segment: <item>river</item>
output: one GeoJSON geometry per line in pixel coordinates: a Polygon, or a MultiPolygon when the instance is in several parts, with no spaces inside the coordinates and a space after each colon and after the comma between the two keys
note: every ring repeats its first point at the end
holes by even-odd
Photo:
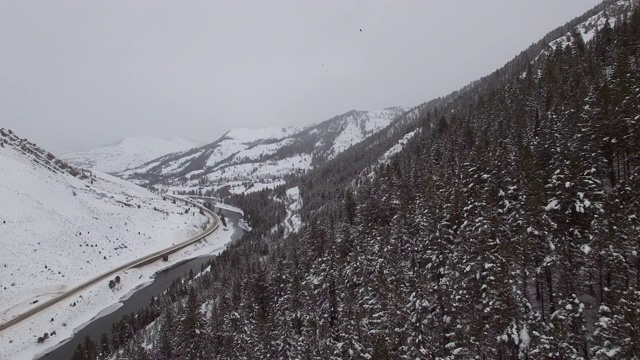
{"type": "MultiPolygon", "coordinates": [[[[111,334],[112,323],[118,321],[124,316],[133,312],[136,313],[150,302],[151,298],[156,296],[167,290],[175,279],[187,275],[192,269],[195,274],[201,271],[201,266],[216,256],[202,256],[184,261],[162,271],[157,273],[150,284],[135,291],[129,298],[122,302],[122,306],[115,311],[106,315],[95,318],[80,329],[76,329],[72,338],[64,341],[55,348],[40,357],[40,359],[49,360],[69,360],[73,355],[78,345],[84,342],[87,335],[91,337],[98,343],[103,333],[111,334]]],[[[241,238],[245,231],[239,227],[238,220],[242,217],[240,214],[222,209],[222,212],[233,229],[232,241],[241,238]]]]}

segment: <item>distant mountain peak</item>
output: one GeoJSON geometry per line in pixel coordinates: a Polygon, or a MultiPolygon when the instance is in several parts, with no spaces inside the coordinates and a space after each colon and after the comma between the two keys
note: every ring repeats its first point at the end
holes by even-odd
{"type": "Polygon", "coordinates": [[[139,135],[135,136],[131,136],[123,138],[115,142],[101,147],[115,146],[124,145],[137,145],[142,142],[171,142],[178,143],[183,142],[189,144],[194,144],[197,146],[201,145],[199,142],[192,140],[184,138],[178,137],[167,138],[148,135],[139,135]]]}
{"type": "Polygon", "coordinates": [[[183,151],[201,145],[195,141],[182,138],[174,138],[168,139],[146,135],[127,137],[113,143],[84,151],[76,152],[63,155],[62,158],[79,167],[96,170],[109,173],[116,173],[126,169],[135,167],[160,156],[175,152],[183,151]]]}
{"type": "Polygon", "coordinates": [[[380,110],[352,110],[322,122],[306,127],[275,127],[260,129],[239,128],[230,130],[219,139],[209,144],[178,153],[161,157],[136,168],[125,171],[120,175],[147,185],[161,184],[182,187],[203,187],[211,189],[230,187],[232,192],[246,191],[250,187],[254,191],[280,183],[286,175],[303,173],[323,162],[333,158],[350,147],[360,142],[391,124],[393,120],[407,110],[401,107],[392,107],[380,110]],[[244,182],[251,185],[237,185],[244,182]]]}

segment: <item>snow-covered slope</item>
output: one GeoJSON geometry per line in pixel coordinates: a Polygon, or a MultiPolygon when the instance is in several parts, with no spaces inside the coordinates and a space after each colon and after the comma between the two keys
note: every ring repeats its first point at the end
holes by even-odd
{"type": "Polygon", "coordinates": [[[421,130],[417,129],[410,132],[403,136],[399,141],[383,154],[379,161],[381,163],[388,163],[391,158],[402,151],[407,143],[421,130]]]}
{"type": "Polygon", "coordinates": [[[198,231],[208,219],[197,212],[185,213],[187,207],[177,205],[136,185],[109,175],[81,170],[72,167],[31,143],[4,129],[0,129],[0,246],[0,319],[8,320],[14,310],[37,300],[41,301],[121,264],[184,240],[198,231]]]}
{"type": "Polygon", "coordinates": [[[109,173],[114,173],[138,166],[151,160],[167,154],[182,151],[202,145],[192,140],[180,138],[165,139],[151,136],[137,136],[123,139],[115,143],[92,149],[85,151],[70,153],[61,156],[62,159],[77,167],[109,173]]]}
{"type": "Polygon", "coordinates": [[[120,175],[146,185],[168,186],[177,189],[221,190],[236,193],[258,190],[282,184],[282,179],[287,175],[304,172],[317,165],[333,158],[347,149],[386,127],[406,109],[400,107],[373,111],[351,111],[318,124],[303,128],[275,128],[256,130],[241,129],[231,130],[216,142],[180,153],[172,154],[156,159],[135,169],[125,171],[120,175]]]}
{"type": "Polygon", "coordinates": [[[303,206],[303,202],[300,193],[299,187],[297,186],[286,190],[285,202],[286,206],[286,213],[287,215],[284,222],[285,227],[285,231],[284,235],[285,237],[292,233],[298,232],[302,225],[301,215],[299,213],[303,206]]]}
{"type": "Polygon", "coordinates": [[[628,16],[638,4],[640,1],[636,0],[608,0],[601,4],[602,7],[600,11],[581,22],[563,36],[552,41],[548,44],[548,48],[542,51],[535,61],[548,54],[551,49],[555,50],[570,45],[575,40],[574,35],[579,35],[585,43],[593,39],[597,32],[604,28],[607,24],[612,28],[622,18],[628,16]]]}

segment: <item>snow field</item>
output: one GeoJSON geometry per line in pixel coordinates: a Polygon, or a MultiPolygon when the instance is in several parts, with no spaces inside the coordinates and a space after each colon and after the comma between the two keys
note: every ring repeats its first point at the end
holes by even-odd
{"type": "Polygon", "coordinates": [[[29,360],[52,350],[60,342],[71,337],[73,333],[95,318],[113,312],[120,306],[120,302],[126,300],[134,291],[152,282],[153,275],[184,260],[207,255],[214,255],[221,252],[226,244],[231,241],[234,231],[224,231],[220,229],[204,239],[171,255],[168,262],[159,261],[140,268],[130,269],[120,273],[121,283],[112,290],[108,288],[106,281],[96,284],[76,295],[51,307],[39,314],[14,326],[6,331],[0,332],[0,359],[29,360]],[[54,330],[57,334],[41,344],[36,343],[37,337],[54,330]],[[76,306],[70,306],[75,302],[76,306]]]}
{"type": "Polygon", "coordinates": [[[298,213],[300,209],[302,209],[303,204],[302,199],[300,195],[300,191],[298,187],[294,187],[286,190],[286,198],[285,200],[287,208],[286,209],[286,217],[284,223],[286,231],[285,232],[285,237],[288,235],[299,231],[302,225],[300,214],[298,213]]]}
{"type": "Polygon", "coordinates": [[[340,134],[335,138],[333,148],[332,146],[333,158],[350,147],[362,141],[371,135],[381,130],[390,124],[391,122],[398,114],[397,110],[388,110],[371,110],[358,112],[345,120],[346,125],[340,134]]]}
{"type": "Polygon", "coordinates": [[[397,143],[383,154],[380,160],[381,163],[388,163],[391,157],[396,154],[402,151],[404,147],[409,141],[411,139],[415,136],[420,129],[418,129],[404,135],[397,143]]]}
{"type": "Polygon", "coordinates": [[[233,181],[237,179],[257,180],[264,178],[282,177],[297,171],[305,171],[311,167],[312,156],[308,154],[302,154],[289,157],[276,161],[272,160],[264,162],[239,164],[219,169],[207,175],[210,182],[219,182],[226,179],[233,181]]]}
{"type": "Polygon", "coordinates": [[[105,174],[94,173],[94,178],[82,180],[67,174],[53,172],[31,161],[30,157],[11,148],[0,148],[0,246],[3,250],[0,254],[0,321],[6,321],[30,306],[35,300],[42,301],[122,264],[186,239],[199,231],[208,218],[191,209],[186,215],[187,206],[165,201],[161,197],[130,183],[105,174]]]}

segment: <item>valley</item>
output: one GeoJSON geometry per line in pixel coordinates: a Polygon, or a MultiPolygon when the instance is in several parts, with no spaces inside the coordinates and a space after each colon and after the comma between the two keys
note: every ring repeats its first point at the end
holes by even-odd
{"type": "MultiPolygon", "coordinates": [[[[346,3],[330,12],[340,14],[296,42],[297,31],[285,30],[271,42],[272,23],[256,32],[225,33],[225,39],[241,35],[248,46],[232,46],[241,56],[217,68],[209,64],[236,54],[169,51],[155,61],[189,59],[188,65],[165,76],[144,77],[158,66],[152,61],[134,75],[151,94],[164,94],[153,104],[189,125],[166,120],[153,106],[144,109],[157,115],[135,119],[152,133],[201,135],[198,142],[179,137],[134,136],[105,146],[57,156],[9,129],[0,128],[0,323],[0,359],[142,360],[249,359],[544,359],[583,360],[640,359],[640,59],[640,0],[605,0],[545,34],[497,69],[447,94],[412,105],[365,110],[300,112],[321,103],[334,110],[322,91],[360,100],[343,79],[358,79],[361,92],[384,88],[375,105],[416,86],[407,79],[399,86],[386,86],[395,67],[408,66],[422,89],[433,85],[419,76],[433,70],[423,63],[421,47],[429,49],[427,59],[443,57],[437,70],[463,58],[464,70],[472,67],[473,37],[484,25],[479,22],[435,34],[449,40],[449,32],[465,36],[442,46],[396,39],[392,35],[413,28],[424,30],[426,16],[449,5],[435,3],[421,13],[405,12],[393,26],[382,26],[407,4],[370,4],[371,12],[346,3]],[[276,84],[303,77],[305,85],[283,99],[276,84]],[[318,38],[327,39],[339,52],[314,53],[318,38]],[[201,89],[219,81],[225,90],[214,95],[201,89]],[[281,113],[303,115],[285,127],[281,113]],[[353,50],[357,54],[336,71],[334,65],[353,50]],[[281,52],[294,43],[302,58],[281,52]],[[328,34],[346,23],[350,29],[336,37],[328,34]],[[181,92],[168,97],[175,85],[181,92]],[[276,126],[264,127],[269,118],[276,126]]],[[[491,1],[471,4],[447,22],[516,16],[491,1]]],[[[160,42],[173,50],[214,42],[223,49],[225,42],[210,33],[206,39],[171,33],[160,42]]],[[[309,13],[294,21],[311,25],[325,4],[298,4],[309,13]]],[[[495,41],[481,42],[482,53],[497,51],[499,36],[517,29],[494,29],[495,41]]],[[[189,11],[171,15],[158,7],[163,20],[183,15],[191,26],[198,22],[189,11]]],[[[244,19],[212,24],[226,30],[244,19]]],[[[264,16],[250,17],[253,4],[241,12],[256,23],[264,16]]],[[[517,13],[523,25],[534,13],[517,13]]],[[[145,26],[157,20],[149,14],[145,26]]],[[[556,3],[556,11],[570,5],[556,3]]],[[[192,27],[180,27],[193,36],[192,27]]]]}
{"type": "Polygon", "coordinates": [[[104,309],[116,304],[122,296],[148,281],[149,277],[161,269],[182,260],[220,250],[231,238],[228,232],[211,235],[220,225],[216,214],[206,209],[199,213],[197,204],[187,204],[168,195],[160,196],[109,175],[73,168],[37,146],[5,129],[1,129],[0,178],[3,188],[3,205],[1,213],[3,254],[1,260],[0,275],[2,290],[0,333],[2,357],[31,358],[38,349],[33,341],[44,333],[55,332],[59,342],[71,334],[72,330],[104,309]],[[122,279],[115,292],[107,287],[107,280],[116,276],[122,279]],[[159,261],[166,253],[172,258],[169,262],[159,261]]]}
{"type": "MultiPolygon", "coordinates": [[[[143,309],[155,298],[159,296],[172,286],[176,280],[191,273],[200,273],[215,258],[225,245],[224,243],[216,243],[221,247],[215,248],[209,247],[209,254],[202,253],[196,257],[188,257],[178,262],[173,261],[171,266],[158,271],[151,276],[152,282],[148,282],[138,287],[121,299],[117,309],[112,308],[99,314],[89,322],[81,325],[81,327],[74,329],[74,333],[72,338],[38,354],[43,358],[53,360],[59,359],[64,360],[71,358],[79,344],[83,344],[87,336],[97,339],[104,333],[110,331],[112,324],[121,321],[124,316],[128,316],[132,313],[136,313],[143,309]]],[[[231,235],[229,243],[238,240],[243,236],[244,232],[238,225],[241,215],[235,212],[227,210],[221,210],[230,223],[231,235]]]]}

